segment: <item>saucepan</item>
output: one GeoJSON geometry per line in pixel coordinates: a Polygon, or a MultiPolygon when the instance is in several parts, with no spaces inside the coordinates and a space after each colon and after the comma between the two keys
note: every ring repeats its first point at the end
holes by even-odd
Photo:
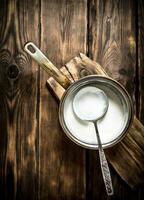
{"type": "Polygon", "coordinates": [[[112,146],[119,142],[125,135],[129,128],[131,124],[133,117],[133,106],[132,101],[130,96],[126,90],[121,84],[114,80],[105,76],[95,75],[90,75],[80,79],[72,84],[70,81],[61,71],[52,64],[44,54],[40,51],[36,45],[30,42],[25,45],[25,51],[37,62],[51,75],[53,76],[58,83],[66,89],[64,93],[60,102],[59,111],[59,119],[61,126],[65,133],[73,142],[82,147],[90,149],[99,149],[100,158],[103,177],[106,189],[108,195],[113,195],[113,189],[109,170],[107,162],[104,153],[103,148],[107,148],[112,146]],[[90,110],[95,111],[96,110],[100,110],[103,100],[101,100],[102,95],[104,98],[104,112],[100,118],[98,118],[97,123],[89,119],[85,120],[85,113],[89,113],[90,110]],[[94,103],[93,98],[91,102],[86,102],[90,96],[92,97],[95,91],[101,95],[100,100],[94,103]],[[78,110],[83,117],[79,116],[78,110]],[[84,100],[80,101],[82,96],[84,100]],[[97,135],[94,133],[96,132],[100,133],[97,135]]]}

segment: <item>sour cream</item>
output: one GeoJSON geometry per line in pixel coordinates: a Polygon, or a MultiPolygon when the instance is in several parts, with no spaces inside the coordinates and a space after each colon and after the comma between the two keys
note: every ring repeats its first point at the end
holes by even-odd
{"type": "MultiPolygon", "coordinates": [[[[127,122],[128,114],[125,110],[121,98],[110,88],[99,86],[100,89],[104,90],[108,98],[109,104],[108,110],[104,117],[97,122],[100,136],[101,140],[101,142],[103,145],[111,142],[121,135],[121,133],[125,127],[127,122]]],[[[73,110],[73,101],[75,94],[70,94],[67,98],[64,105],[64,121],[67,128],[71,134],[76,140],[81,142],[84,144],[96,145],[97,147],[97,140],[93,123],[84,121],[79,119],[75,114],[73,110]]],[[[96,105],[92,105],[88,101],[85,105],[88,109],[91,105],[94,108],[92,109],[97,109],[101,102],[101,100],[98,101],[96,105]]]]}

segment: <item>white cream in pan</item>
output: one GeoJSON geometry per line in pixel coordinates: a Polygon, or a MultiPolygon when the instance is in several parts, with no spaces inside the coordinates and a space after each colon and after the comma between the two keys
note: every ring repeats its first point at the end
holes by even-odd
{"type": "MultiPolygon", "coordinates": [[[[100,136],[102,144],[110,143],[114,140],[118,138],[121,134],[125,127],[127,122],[128,114],[125,109],[123,103],[121,99],[111,88],[107,88],[103,87],[102,89],[101,85],[99,88],[104,90],[104,91],[108,97],[109,103],[109,105],[108,110],[106,114],[102,119],[97,122],[100,136]]],[[[71,94],[66,100],[64,106],[64,121],[67,128],[71,134],[72,137],[85,144],[96,145],[97,147],[97,140],[95,131],[93,123],[89,122],[85,122],[77,118],[78,117],[74,114],[72,102],[73,103],[74,94],[71,94]]],[[[88,102],[87,106],[93,106],[94,109],[97,109],[98,105],[89,105],[89,103],[88,102]]]]}

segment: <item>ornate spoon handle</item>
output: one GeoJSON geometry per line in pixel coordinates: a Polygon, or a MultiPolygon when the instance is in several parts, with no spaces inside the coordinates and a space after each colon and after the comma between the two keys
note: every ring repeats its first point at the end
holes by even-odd
{"type": "Polygon", "coordinates": [[[113,189],[111,177],[109,167],[106,159],[105,154],[103,149],[99,149],[99,154],[101,167],[103,178],[104,181],[107,194],[108,196],[109,194],[109,196],[114,194],[113,189]]]}
{"type": "Polygon", "coordinates": [[[104,181],[107,194],[109,196],[114,194],[113,187],[112,183],[111,176],[108,164],[106,158],[104,151],[102,147],[101,142],[99,135],[97,124],[97,122],[94,123],[95,126],[96,134],[98,142],[99,152],[100,161],[101,167],[103,178],[104,181]]]}

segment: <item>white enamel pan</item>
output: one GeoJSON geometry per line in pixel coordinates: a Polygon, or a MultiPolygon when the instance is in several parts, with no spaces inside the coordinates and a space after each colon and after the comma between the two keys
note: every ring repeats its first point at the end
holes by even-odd
{"type": "MultiPolygon", "coordinates": [[[[104,153],[103,148],[111,147],[122,139],[126,133],[132,121],[133,111],[133,107],[131,99],[129,95],[125,89],[117,82],[110,78],[104,76],[94,75],[84,77],[75,82],[71,84],[68,78],[52,64],[44,54],[31,42],[30,42],[25,45],[25,50],[35,61],[39,63],[41,67],[45,70],[62,86],[66,89],[61,100],[59,110],[59,119],[61,126],[66,134],[71,140],[77,144],[85,148],[92,149],[99,149],[100,161],[103,178],[105,185],[107,195],[113,195],[113,189],[110,172],[106,158],[104,153]],[[109,107],[107,111],[106,116],[102,119],[98,125],[99,133],[101,141],[97,140],[94,127],[92,123],[86,123],[81,121],[75,114],[73,108],[73,102],[74,98],[79,91],[88,86],[93,86],[101,90],[105,93],[108,98],[109,103],[109,107]]],[[[95,105],[93,109],[97,109],[99,105],[95,105]]]]}
{"type": "Polygon", "coordinates": [[[36,45],[30,42],[24,46],[25,51],[47,72],[66,90],[61,100],[59,110],[59,117],[60,123],[63,129],[66,134],[72,141],[81,146],[85,148],[93,149],[97,149],[98,147],[95,137],[93,133],[92,127],[86,127],[86,125],[80,125],[80,131],[74,129],[74,123],[77,123],[77,127],[79,124],[76,119],[74,114],[72,115],[73,111],[72,110],[72,105],[73,99],[76,93],[83,87],[91,85],[95,86],[101,89],[106,93],[109,98],[115,97],[117,104],[121,107],[123,116],[123,123],[119,124],[117,113],[114,114],[115,121],[116,123],[111,123],[111,128],[115,129],[110,133],[108,138],[102,138],[102,144],[103,148],[111,147],[121,140],[125,135],[127,131],[130,126],[133,116],[133,105],[130,97],[128,93],[122,85],[116,81],[110,78],[104,76],[94,75],[90,75],[80,79],[72,84],[69,79],[57,68],[48,59],[38,48],[36,45]],[[87,129],[88,133],[80,137],[79,132],[84,129],[87,129]],[[67,120],[69,115],[72,119],[67,120]]]}

